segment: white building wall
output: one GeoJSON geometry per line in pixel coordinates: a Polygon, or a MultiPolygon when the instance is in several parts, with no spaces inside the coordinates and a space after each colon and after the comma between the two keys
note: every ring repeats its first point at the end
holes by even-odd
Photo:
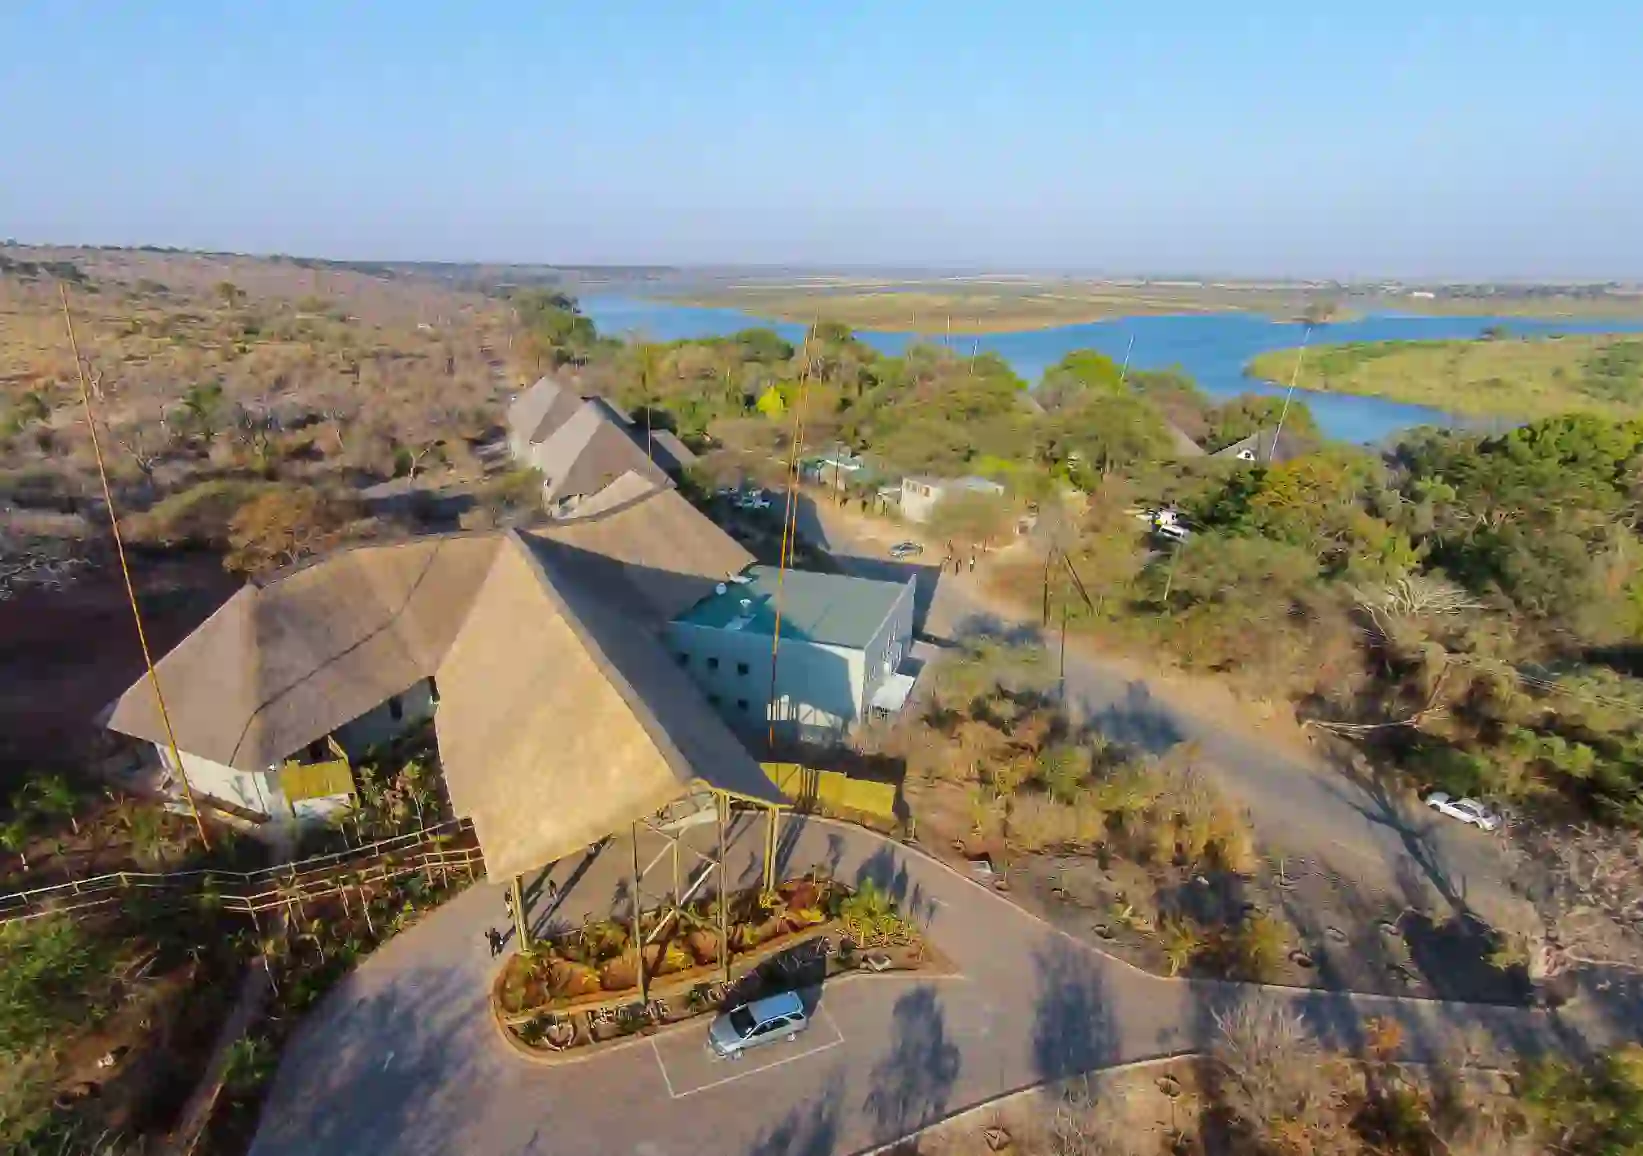
{"type": "Polygon", "coordinates": [[[933,511],[943,492],[939,487],[917,479],[908,478],[902,480],[900,503],[902,515],[912,522],[927,523],[930,519],[933,511]]]}
{"type": "Polygon", "coordinates": [[[872,696],[887,676],[899,670],[911,650],[916,602],[916,579],[910,577],[886,619],[862,652],[861,697],[858,701],[858,717],[866,717],[872,696]]]}
{"type": "Polygon", "coordinates": [[[768,635],[712,628],[675,621],[668,626],[669,649],[712,704],[733,727],[762,730],[771,719],[798,727],[805,738],[835,739],[861,717],[866,658],[861,650],[785,638],[780,642],[775,699],[770,696],[771,639],[768,635]]]}
{"type": "MultiPolygon", "coordinates": [[[[247,772],[182,751],[183,770],[193,791],[269,816],[272,820],[281,821],[290,818],[290,810],[279,788],[277,776],[274,772],[247,772]]],[[[162,765],[176,777],[177,770],[168,745],[158,743],[156,747],[162,765]]]]}

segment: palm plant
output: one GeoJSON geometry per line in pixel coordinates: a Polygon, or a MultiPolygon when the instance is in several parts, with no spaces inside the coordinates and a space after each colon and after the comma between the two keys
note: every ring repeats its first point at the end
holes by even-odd
{"type": "Polygon", "coordinates": [[[1160,929],[1160,944],[1165,955],[1171,977],[1178,975],[1205,947],[1205,939],[1200,929],[1186,916],[1163,919],[1160,929]]]}
{"type": "Polygon", "coordinates": [[[123,815],[133,852],[140,863],[156,862],[162,869],[166,866],[165,856],[166,838],[164,813],[154,806],[133,806],[123,815]]]}
{"type": "Polygon", "coordinates": [[[0,827],[0,846],[18,856],[25,874],[31,869],[26,853],[33,835],[26,815],[16,815],[0,827]]]}

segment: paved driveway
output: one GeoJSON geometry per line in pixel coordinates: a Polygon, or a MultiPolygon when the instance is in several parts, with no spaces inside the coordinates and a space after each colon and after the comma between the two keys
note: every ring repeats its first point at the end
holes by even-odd
{"type": "MultiPolygon", "coordinates": [[[[1195,742],[1228,791],[1249,809],[1254,826],[1267,846],[1324,860],[1333,871],[1387,890],[1405,889],[1419,881],[1445,897],[1486,914],[1513,900],[1505,883],[1508,869],[1490,837],[1397,797],[1352,771],[1262,740],[1241,718],[1190,709],[1096,654],[1069,648],[1066,671],[1069,708],[1112,738],[1158,754],[1182,742],[1195,742]]],[[[918,621],[924,635],[951,641],[985,623],[1036,631],[1038,623],[1003,617],[995,606],[984,605],[975,577],[940,573],[940,548],[930,549],[912,565],[887,558],[887,545],[900,537],[895,527],[885,527],[883,536],[867,537],[858,521],[807,499],[800,508],[799,532],[833,555],[847,573],[901,581],[916,575],[919,584],[918,621]]]]}
{"type": "MultiPolygon", "coordinates": [[[[482,884],[459,897],[373,955],[306,1018],[288,1047],[252,1151],[255,1156],[586,1154],[819,1156],[855,1152],[1012,1089],[1102,1066],[1197,1047],[1213,1034],[1212,1012],[1241,989],[1152,978],[1055,932],[998,896],[923,855],[859,829],[814,819],[791,821],[781,841],[785,875],[825,862],[845,881],[873,877],[897,894],[962,973],[950,979],[862,977],[828,985],[809,1033],[734,1064],[703,1060],[700,1024],[579,1063],[550,1068],[521,1060],[497,1038],[484,1001],[496,965],[484,947],[483,929],[505,921],[501,888],[482,884]]],[[[1462,1027],[1504,1049],[1535,1046],[1555,1038],[1558,1026],[1542,1013],[1295,992],[1314,1031],[1335,1042],[1350,1042],[1366,1014],[1393,1014],[1405,1022],[1412,1053],[1428,1054],[1462,1027]]],[[[622,892],[627,845],[619,840],[595,857],[559,864],[557,907],[533,906],[535,919],[573,923],[622,892]]],[[[737,831],[730,877],[755,879],[762,834],[750,822],[737,831]]]]}

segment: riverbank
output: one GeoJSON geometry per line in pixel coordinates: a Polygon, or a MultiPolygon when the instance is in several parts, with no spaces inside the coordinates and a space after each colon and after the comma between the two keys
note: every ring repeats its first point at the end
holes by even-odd
{"type": "Polygon", "coordinates": [[[1298,318],[1308,305],[1301,294],[1247,289],[1130,286],[1068,282],[961,288],[877,285],[851,286],[750,286],[665,297],[674,304],[712,308],[728,308],[805,326],[819,319],[839,322],[859,331],[915,334],[932,337],[989,335],[1026,332],[1135,317],[1247,313],[1282,321],[1298,318]]]}
{"type": "MultiPolygon", "coordinates": [[[[1372,397],[1435,407],[1461,415],[1529,420],[1574,410],[1620,419],[1643,414],[1643,338],[1618,334],[1590,334],[1534,338],[1486,337],[1473,340],[1440,340],[1359,342],[1314,347],[1306,352],[1299,379],[1311,391],[1372,397]]],[[[1245,374],[1264,383],[1286,384],[1295,372],[1298,347],[1260,353],[1247,363],[1245,374]]]]}

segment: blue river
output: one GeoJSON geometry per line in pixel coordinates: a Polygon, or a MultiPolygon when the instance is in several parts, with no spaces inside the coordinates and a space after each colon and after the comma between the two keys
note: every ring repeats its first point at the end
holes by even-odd
{"type": "MultiPolygon", "coordinates": [[[[1305,326],[1240,312],[1197,315],[1143,316],[1022,332],[952,337],[951,344],[962,352],[991,351],[1003,356],[1021,376],[1031,383],[1069,351],[1093,347],[1121,361],[1129,349],[1131,367],[1144,369],[1176,368],[1193,377],[1206,393],[1220,399],[1251,392],[1282,395],[1283,388],[1244,376],[1245,365],[1258,353],[1301,344],[1305,326]]],[[[803,338],[803,325],[770,321],[731,309],[677,305],[642,297],[597,295],[581,299],[582,308],[603,334],[640,336],[655,341],[726,335],[748,327],[768,326],[795,343],[803,338]]],[[[1520,336],[1635,331],[1643,326],[1622,322],[1549,321],[1481,316],[1464,317],[1375,314],[1314,329],[1313,345],[1366,341],[1476,338],[1493,325],[1520,336]]],[[[1295,397],[1306,402],[1327,437],[1363,444],[1380,444],[1402,430],[1422,425],[1504,428],[1510,421],[1459,416],[1429,407],[1349,394],[1321,393],[1298,388],[1295,397]]],[[[913,340],[942,340],[903,333],[861,332],[860,339],[885,353],[898,353],[913,340]]]]}

